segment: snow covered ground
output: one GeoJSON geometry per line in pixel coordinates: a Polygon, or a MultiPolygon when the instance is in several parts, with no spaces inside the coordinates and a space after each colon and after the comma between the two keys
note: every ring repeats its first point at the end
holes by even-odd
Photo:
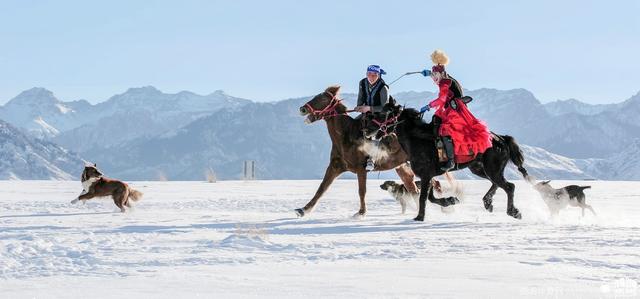
{"type": "MultiPolygon", "coordinates": [[[[594,186],[587,192],[587,200],[598,213],[597,217],[588,214],[583,219],[578,208],[564,210],[558,219],[550,219],[544,203],[526,182],[517,182],[516,205],[524,215],[520,222],[505,214],[506,197],[501,190],[495,195],[493,215],[483,210],[481,198],[490,185],[484,181],[463,181],[466,192],[465,201],[449,214],[442,213],[438,207],[430,205],[425,223],[414,223],[415,210],[401,216],[399,205],[385,192],[377,188],[381,181],[368,181],[368,217],[359,221],[350,217],[358,208],[356,181],[339,179],[332,187],[312,214],[302,219],[295,218],[294,208],[302,207],[315,191],[319,181],[225,181],[216,183],[190,182],[135,182],[131,185],[146,194],[132,213],[120,214],[109,199],[101,199],[75,206],[68,203],[81,191],[79,182],[38,181],[0,181],[0,298],[184,298],[283,297],[396,298],[419,297],[457,298],[466,297],[638,298],[640,292],[640,182],[575,182],[594,186]]],[[[553,181],[555,187],[570,183],[553,181]]]]}

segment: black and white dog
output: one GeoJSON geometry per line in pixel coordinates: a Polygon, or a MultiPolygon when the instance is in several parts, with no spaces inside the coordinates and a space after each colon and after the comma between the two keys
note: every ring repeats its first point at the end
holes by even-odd
{"type": "Polygon", "coordinates": [[[583,191],[586,189],[591,188],[591,186],[586,186],[570,185],[559,189],[555,189],[550,185],[550,181],[543,181],[534,185],[534,189],[538,191],[548,207],[552,217],[558,215],[560,210],[565,208],[570,205],[574,207],[580,207],[582,210],[582,217],[586,213],[584,212],[585,208],[590,210],[595,216],[596,214],[592,207],[585,202],[586,197],[583,191]]]}
{"type": "MultiPolygon", "coordinates": [[[[389,193],[401,206],[402,214],[405,214],[408,202],[414,202],[415,206],[417,207],[419,203],[419,193],[413,193],[407,190],[404,184],[399,184],[394,181],[386,181],[380,185],[380,188],[389,192],[389,193]]],[[[420,190],[421,182],[416,180],[417,190],[420,190]]]]}
{"type": "MultiPolygon", "coordinates": [[[[402,210],[402,214],[405,214],[408,203],[413,202],[416,209],[419,207],[419,193],[411,193],[403,184],[399,184],[394,181],[386,181],[380,185],[381,189],[388,191],[391,196],[401,205],[402,210]]],[[[461,184],[457,183],[451,174],[444,174],[450,186],[443,187],[443,185],[437,180],[435,178],[431,180],[431,186],[436,196],[454,196],[460,199],[464,199],[464,192],[461,184]]],[[[452,206],[447,207],[441,207],[441,211],[445,213],[452,213],[456,209],[452,206]]],[[[421,187],[421,181],[415,181],[418,192],[421,187]]]]}

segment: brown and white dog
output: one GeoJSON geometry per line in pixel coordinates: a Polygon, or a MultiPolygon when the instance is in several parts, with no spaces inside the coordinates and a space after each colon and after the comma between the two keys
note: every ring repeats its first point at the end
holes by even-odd
{"type": "Polygon", "coordinates": [[[86,164],[81,177],[81,181],[84,189],[78,197],[70,202],[74,204],[81,200],[84,201],[97,197],[102,197],[111,196],[113,199],[117,207],[120,208],[121,212],[125,212],[125,206],[131,208],[131,201],[137,201],[142,198],[143,193],[135,190],[122,181],[106,178],[103,175],[97,168],[97,164],[86,164]]]}

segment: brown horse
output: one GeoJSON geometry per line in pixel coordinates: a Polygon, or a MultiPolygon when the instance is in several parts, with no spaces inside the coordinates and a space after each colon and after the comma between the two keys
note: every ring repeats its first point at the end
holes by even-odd
{"type": "MultiPolygon", "coordinates": [[[[349,171],[357,175],[360,201],[360,209],[353,217],[363,217],[366,213],[366,205],[365,200],[367,172],[365,168],[366,160],[368,155],[364,149],[366,142],[363,133],[364,126],[363,121],[350,117],[346,108],[338,97],[340,86],[331,86],[321,93],[317,95],[299,109],[302,116],[306,116],[305,123],[312,123],[318,120],[325,120],[332,143],[330,161],[325,173],[324,177],[313,198],[302,208],[295,210],[298,216],[302,217],[313,209],[320,198],[336,178],[344,172],[349,171]]],[[[381,171],[395,169],[401,179],[409,191],[416,193],[417,189],[413,179],[414,175],[407,163],[409,157],[403,150],[395,136],[390,136],[379,145],[383,153],[382,157],[376,160],[374,171],[381,171]]]]}

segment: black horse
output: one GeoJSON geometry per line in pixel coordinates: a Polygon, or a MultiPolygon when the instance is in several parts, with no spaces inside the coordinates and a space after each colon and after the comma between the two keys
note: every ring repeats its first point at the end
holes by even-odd
{"type": "MultiPolygon", "coordinates": [[[[380,138],[395,132],[404,151],[409,154],[411,166],[414,173],[424,181],[430,181],[433,177],[443,174],[439,164],[436,147],[437,136],[432,123],[425,123],[422,119],[422,115],[414,109],[404,109],[400,106],[388,105],[385,109],[386,113],[370,116],[364,132],[370,137],[380,138]]],[[[454,170],[469,168],[471,172],[480,177],[490,180],[493,184],[483,198],[485,208],[492,213],[493,209],[492,199],[498,187],[502,188],[507,193],[508,199],[507,214],[521,220],[521,213],[514,205],[513,201],[515,186],[504,178],[504,170],[509,160],[513,162],[524,177],[528,180],[528,173],[523,166],[524,158],[520,149],[512,136],[492,134],[492,146],[473,160],[467,163],[457,165],[454,170]]],[[[425,203],[428,196],[430,200],[433,196],[433,191],[427,183],[421,186],[419,213],[413,220],[424,221],[425,203]]]]}

